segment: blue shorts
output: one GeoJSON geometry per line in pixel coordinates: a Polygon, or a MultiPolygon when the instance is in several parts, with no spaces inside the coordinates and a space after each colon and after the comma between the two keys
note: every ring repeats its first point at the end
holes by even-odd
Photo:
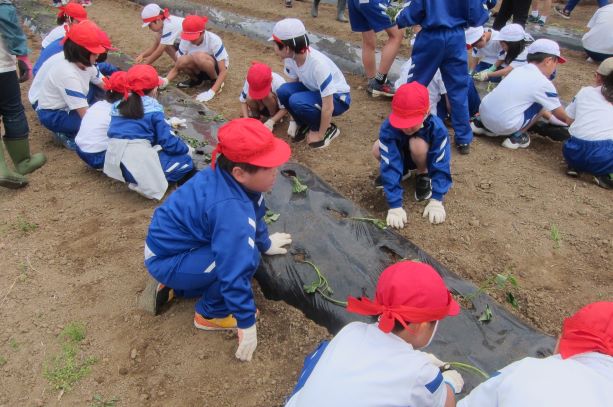
{"type": "Polygon", "coordinates": [[[586,172],[597,176],[613,174],[613,140],[604,140],[592,141],[580,139],[575,137],[572,137],[564,143],[563,150],[563,155],[569,167],[581,172],[586,172]]]}
{"type": "Polygon", "coordinates": [[[101,152],[91,153],[83,152],[77,145],[76,150],[77,155],[87,164],[91,167],[95,169],[103,169],[104,165],[106,150],[101,152]]]}
{"type": "Polygon", "coordinates": [[[386,9],[390,4],[390,0],[349,0],[348,5],[350,25],[353,32],[365,32],[373,30],[379,32],[392,27],[396,25],[386,13],[386,9]]]}

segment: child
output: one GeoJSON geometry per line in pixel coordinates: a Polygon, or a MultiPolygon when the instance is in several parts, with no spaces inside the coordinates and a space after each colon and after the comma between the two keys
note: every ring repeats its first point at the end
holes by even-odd
{"type": "Polygon", "coordinates": [[[482,0],[451,1],[443,0],[412,0],[402,9],[396,19],[398,26],[402,28],[419,24],[423,28],[416,38],[412,53],[412,58],[414,65],[409,74],[409,81],[416,81],[426,86],[430,83],[437,69],[440,69],[450,101],[452,125],[455,132],[455,142],[459,152],[463,154],[469,154],[472,135],[469,123],[468,92],[468,82],[466,76],[468,70],[464,27],[481,26],[487,21],[489,14],[487,9],[482,0]]]}
{"type": "Polygon", "coordinates": [[[495,36],[499,36],[498,32],[490,29],[485,29],[482,27],[469,27],[465,32],[467,45],[472,49],[472,58],[469,59],[469,73],[472,74],[476,72],[480,72],[488,69],[498,62],[500,56],[505,53],[499,41],[491,38],[495,36]]]}
{"type": "Polygon", "coordinates": [[[533,1],[531,14],[528,17],[528,22],[535,23],[541,26],[544,26],[550,13],[552,6],[552,0],[541,0],[537,1],[533,1]]]}
{"type": "Polygon", "coordinates": [[[287,113],[287,111],[278,98],[277,94],[278,88],[287,82],[277,73],[273,73],[271,69],[268,65],[257,62],[253,62],[248,72],[239,100],[241,103],[241,113],[242,117],[251,117],[259,120],[262,116],[269,119],[264,123],[272,132],[275,124],[279,122],[287,113]]]}
{"type": "Polygon", "coordinates": [[[108,130],[109,141],[104,162],[104,173],[110,177],[129,184],[129,188],[150,199],[161,200],[165,193],[169,182],[176,182],[180,185],[193,175],[193,162],[191,156],[193,152],[180,138],[174,135],[164,117],[164,108],[156,101],[157,90],[162,81],[154,67],[148,65],[133,65],[126,74],[126,89],[130,92],[128,98],[114,104],[111,111],[111,120],[108,130]]]}
{"type": "Polygon", "coordinates": [[[82,21],[87,20],[88,16],[86,11],[81,4],[74,3],[70,3],[65,6],[61,6],[57,15],[57,27],[56,27],[48,33],[42,41],[41,46],[44,49],[55,40],[63,38],[66,32],[66,27],[82,21]]]}
{"type": "Polygon", "coordinates": [[[280,21],[275,24],[270,40],[275,42],[274,52],[284,63],[286,77],[290,78],[290,83],[283,84],[278,90],[278,96],[281,104],[285,106],[293,119],[288,128],[288,135],[296,141],[300,141],[306,137],[308,145],[313,148],[325,148],[341,133],[335,124],[331,122],[332,117],[341,115],[349,109],[351,101],[350,94],[350,88],[339,68],[326,56],[322,53],[309,47],[309,39],[303,23],[299,19],[289,18],[280,21]]]}
{"type": "Polygon", "coordinates": [[[528,52],[526,46],[527,41],[533,41],[532,37],[524,31],[523,27],[518,24],[509,24],[504,27],[498,32],[493,33],[491,39],[494,41],[498,41],[504,53],[500,54],[497,61],[488,68],[477,72],[474,76],[475,80],[482,81],[489,80],[493,82],[499,82],[505,76],[514,69],[527,63],[526,57],[528,52]]]}
{"type": "Polygon", "coordinates": [[[417,170],[415,198],[417,201],[430,200],[423,213],[423,217],[428,217],[430,222],[436,224],[444,222],[446,215],[442,200],[452,184],[450,168],[451,155],[447,129],[438,117],[430,115],[428,90],[419,83],[411,82],[400,87],[392,100],[392,113],[381,125],[379,139],[373,146],[373,154],[380,162],[380,177],[389,207],[386,220],[388,225],[395,228],[403,228],[407,221],[406,211],[402,208],[403,194],[401,183],[404,174],[413,169],[417,170]]]}
{"type": "Polygon", "coordinates": [[[25,82],[31,78],[31,64],[28,57],[27,39],[22,30],[15,6],[9,1],[0,3],[0,84],[0,120],[4,127],[4,141],[7,151],[13,162],[16,171],[9,170],[5,160],[2,142],[0,142],[0,186],[11,188],[19,188],[27,185],[28,181],[24,175],[32,172],[44,165],[46,157],[41,153],[31,155],[28,141],[29,128],[23,105],[21,101],[20,82],[25,82]],[[19,76],[16,70],[19,65],[19,76]]]}
{"type": "Polygon", "coordinates": [[[472,392],[457,404],[461,407],[482,407],[486,406],[513,407],[519,406],[526,407],[548,406],[565,407],[587,406],[592,407],[609,407],[613,405],[613,332],[613,302],[595,302],[584,307],[571,317],[564,320],[562,332],[552,356],[542,359],[528,357],[507,366],[471,391],[472,392]]]}
{"type": "MultiPolygon", "coordinates": [[[[88,106],[87,96],[92,75],[92,71],[98,71],[93,67],[99,55],[107,51],[100,41],[99,28],[93,23],[87,20],[77,24],[72,25],[66,35],[63,46],[63,56],[58,54],[49,59],[43,66],[45,72],[41,69],[35,79],[30,90],[37,89],[38,94],[33,103],[37,103],[36,111],[40,121],[47,128],[56,134],[56,138],[69,149],[75,150],[74,138],[79,130],[82,118],[87,110],[88,106]]],[[[97,85],[102,86],[102,79],[97,85]]]]}
{"type": "Polygon", "coordinates": [[[220,37],[205,29],[208,18],[189,14],[184,20],[182,25],[183,29],[178,54],[178,58],[173,68],[166,77],[166,83],[173,80],[180,71],[189,75],[189,79],[176,85],[180,88],[191,88],[199,85],[204,81],[215,81],[210,89],[199,94],[196,99],[201,102],[207,102],[213,99],[215,95],[221,91],[229,66],[229,56],[220,37]]]}
{"type": "Polygon", "coordinates": [[[566,109],[567,114],[574,120],[569,129],[571,138],[564,143],[563,154],[569,168],[567,174],[576,177],[581,170],[593,174],[597,184],[604,188],[613,189],[613,58],[608,58],[600,64],[596,72],[596,87],[583,87],[575,97],[570,105],[566,109]]]}
{"type": "Polygon", "coordinates": [[[190,181],[177,190],[154,212],[145,245],[145,265],[152,277],[160,283],[155,293],[156,310],[175,295],[190,296],[202,296],[196,304],[194,326],[203,330],[238,330],[239,345],[235,355],[239,360],[250,361],[257,344],[256,318],[257,311],[252,292],[251,281],[260,261],[260,253],[274,255],[288,253],[284,246],[291,243],[291,235],[284,233],[269,234],[264,217],[266,210],[264,194],[273,188],[278,168],[290,158],[290,148],[285,142],[277,138],[259,121],[249,118],[234,119],[220,128],[218,134],[218,145],[213,153],[211,166],[201,171],[190,181]]]}
{"type": "Polygon", "coordinates": [[[600,62],[610,57],[613,57],[613,3],[598,9],[587,24],[589,31],[583,35],[582,40],[583,47],[588,55],[593,61],[600,62]]]}
{"type": "Polygon", "coordinates": [[[555,117],[565,123],[570,124],[572,120],[567,115],[562,107],[555,87],[548,78],[555,72],[557,64],[567,62],[560,54],[560,49],[556,42],[546,39],[539,39],[529,46],[527,50],[527,64],[513,70],[494,90],[484,97],[479,110],[479,118],[474,120],[471,125],[475,134],[481,134],[491,136],[508,136],[501,145],[510,149],[527,148],[530,143],[530,137],[526,132],[541,116],[546,111],[551,111],[555,117]]]}
{"type": "Polygon", "coordinates": [[[395,92],[394,87],[386,77],[399,50],[403,36],[403,32],[398,27],[395,22],[390,20],[385,11],[390,4],[389,0],[373,0],[369,1],[357,0],[349,0],[348,4],[350,25],[353,32],[360,32],[362,36],[362,60],[368,81],[367,91],[376,97],[380,95],[392,97],[395,92]],[[381,52],[381,59],[377,70],[375,55],[377,40],[377,33],[385,31],[388,38],[381,52]]]}
{"type": "Polygon", "coordinates": [[[402,261],[387,268],[382,272],[377,283],[375,299],[349,297],[347,311],[362,315],[379,317],[376,323],[351,322],[347,325],[329,342],[323,342],[316,351],[305,359],[304,367],[293,393],[285,407],[338,406],[391,406],[450,407],[455,406],[454,393],[462,392],[463,380],[460,374],[454,370],[441,371],[439,367],[442,363],[436,357],[421,350],[429,345],[434,337],[439,322],[449,316],[457,316],[461,308],[452,297],[438,273],[430,265],[411,261],[402,261]]]}
{"type": "Polygon", "coordinates": [[[76,146],[76,152],[81,159],[92,168],[97,169],[103,169],[105,156],[109,141],[107,134],[111,119],[111,109],[113,104],[124,98],[128,91],[126,84],[126,72],[122,71],[117,71],[108,78],[104,78],[104,85],[106,90],[105,99],[97,102],[88,109],[83,118],[79,131],[76,136],[75,140],[76,146]]]}
{"type": "Polygon", "coordinates": [[[155,41],[151,47],[137,56],[135,62],[139,64],[152,64],[165,52],[176,62],[177,58],[176,53],[180,39],[182,28],[183,18],[172,15],[170,15],[168,9],[162,10],[159,5],[152,3],[145,6],[141,13],[143,23],[142,28],[147,27],[156,34],[155,41]]]}

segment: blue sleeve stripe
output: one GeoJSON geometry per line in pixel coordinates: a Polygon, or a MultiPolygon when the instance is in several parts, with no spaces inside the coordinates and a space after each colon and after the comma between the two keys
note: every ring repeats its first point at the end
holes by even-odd
{"type": "Polygon", "coordinates": [[[179,56],[180,55],[184,55],[184,51],[183,53],[181,49],[178,49],[179,56]]]}
{"type": "Polygon", "coordinates": [[[161,38],[165,38],[171,36],[172,34],[172,32],[168,32],[168,33],[162,35],[161,38]]]}
{"type": "Polygon", "coordinates": [[[545,92],[545,93],[548,97],[557,98],[558,96],[558,94],[554,92],[545,92]]]}
{"type": "Polygon", "coordinates": [[[323,92],[327,86],[331,83],[332,79],[332,74],[329,74],[329,75],[320,86],[320,92],[323,92]]]}
{"type": "Polygon", "coordinates": [[[214,57],[217,58],[221,55],[224,50],[225,49],[223,43],[222,45],[216,53],[215,53],[214,57]]]}
{"type": "Polygon", "coordinates": [[[244,93],[246,92],[241,92],[241,96],[246,99],[247,97],[248,96],[244,93]]]}
{"type": "Polygon", "coordinates": [[[429,383],[428,382],[425,386],[430,393],[433,394],[440,386],[443,381],[443,377],[441,372],[439,371],[437,376],[429,383]]]}
{"type": "Polygon", "coordinates": [[[68,89],[65,89],[65,93],[69,96],[85,99],[87,99],[86,95],[80,92],[68,89]]]}

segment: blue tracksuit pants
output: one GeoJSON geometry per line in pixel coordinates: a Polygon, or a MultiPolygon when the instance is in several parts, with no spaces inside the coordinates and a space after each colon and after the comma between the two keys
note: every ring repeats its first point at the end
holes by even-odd
{"type": "Polygon", "coordinates": [[[67,112],[63,110],[39,109],[36,112],[41,123],[47,128],[53,132],[66,134],[70,138],[74,139],[79,130],[82,119],[76,110],[74,110],[67,112]]]}
{"type": "MultiPolygon", "coordinates": [[[[319,130],[321,119],[321,109],[322,99],[319,91],[311,91],[300,82],[291,82],[285,84],[278,88],[277,95],[281,104],[285,106],[298,125],[308,125],[310,130],[315,131],[319,130]]],[[[333,97],[334,110],[332,116],[339,116],[349,109],[351,99],[349,93],[335,93],[333,97]]]]}
{"type": "Polygon", "coordinates": [[[426,86],[430,83],[437,69],[440,69],[450,102],[451,108],[451,120],[455,133],[455,144],[467,144],[471,143],[473,136],[470,126],[469,119],[467,71],[468,71],[465,35],[462,27],[452,29],[439,29],[423,30],[417,35],[411,56],[413,65],[408,75],[408,82],[416,81],[426,86]]]}
{"type": "MultiPolygon", "coordinates": [[[[158,153],[162,169],[168,182],[178,182],[193,170],[193,160],[187,154],[177,155],[171,155],[163,151],[158,153]]],[[[138,184],[138,183],[122,163],[121,167],[125,182],[138,184]]]]}
{"type": "Polygon", "coordinates": [[[563,155],[569,167],[582,172],[586,172],[597,176],[613,174],[613,140],[604,140],[592,141],[580,139],[575,137],[572,137],[564,143],[563,150],[563,155]]]}

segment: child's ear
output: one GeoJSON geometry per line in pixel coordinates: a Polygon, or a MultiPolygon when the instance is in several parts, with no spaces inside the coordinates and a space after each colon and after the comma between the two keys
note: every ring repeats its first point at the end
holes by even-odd
{"type": "Polygon", "coordinates": [[[233,167],[231,173],[235,180],[242,184],[246,181],[246,174],[244,170],[242,168],[238,167],[233,167]]]}

